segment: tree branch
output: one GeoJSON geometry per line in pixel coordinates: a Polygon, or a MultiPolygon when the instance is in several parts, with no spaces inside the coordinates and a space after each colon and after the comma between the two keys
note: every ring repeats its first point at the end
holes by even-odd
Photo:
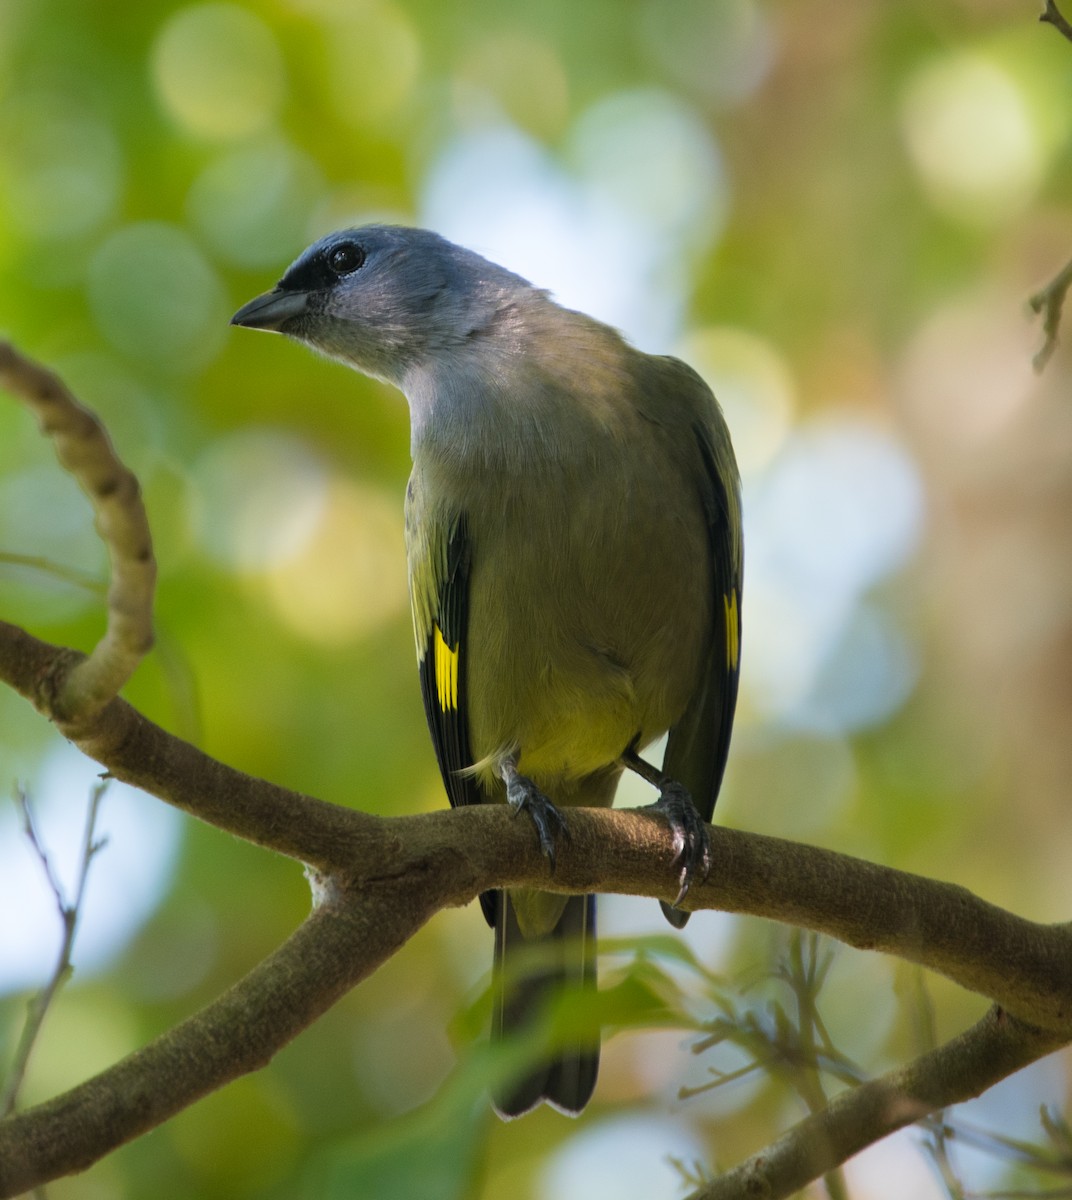
{"type": "Polygon", "coordinates": [[[1052,24],[1066,39],[1072,41],[1072,26],[1062,14],[1053,0],[1045,0],[1044,12],[1039,17],[1039,22],[1052,24]]]}
{"type": "Polygon", "coordinates": [[[73,901],[68,903],[46,850],[36,831],[29,797],[20,789],[16,788],[16,802],[21,812],[24,830],[41,864],[56,903],[63,930],[57,961],[50,978],[44,988],[33,998],[17,1047],[7,1083],[0,1098],[0,1117],[5,1117],[13,1111],[33,1047],[55,995],[72,970],[71,958],[78,919],[81,912],[90,863],[103,844],[94,837],[100,802],[107,787],[107,781],[94,786],[89,800],[73,901]]]}
{"type": "MultiPolygon", "coordinates": [[[[1033,365],[1037,373],[1042,371],[1056,348],[1061,317],[1065,299],[1072,282],[1072,259],[1044,288],[1029,298],[1028,303],[1034,312],[1043,316],[1044,343],[1033,357],[1033,365]]],[[[1039,22],[1051,24],[1063,37],[1072,43],[1072,26],[1059,9],[1054,0],[1045,0],[1044,11],[1039,17],[1039,22]]]]}
{"type": "Polygon", "coordinates": [[[838,1094],[823,1111],[808,1117],[773,1144],[689,1196],[688,1200],[740,1200],[744,1197],[761,1197],[765,1200],[781,1200],[881,1138],[947,1106],[975,1097],[1003,1078],[1062,1046],[1065,1038],[1020,1023],[995,1007],[976,1026],[901,1069],[838,1094]]]}
{"type": "MultiPolygon", "coordinates": [[[[334,902],[322,904],[282,946],[212,1004],[109,1069],[40,1106],[0,1122],[0,1197],[12,1197],[46,1181],[84,1169],[117,1147],[163,1122],[207,1093],[248,1072],[262,1068],[284,1046],[399,947],[398,930],[413,931],[431,909],[420,909],[396,887],[383,887],[370,903],[334,902]],[[404,923],[385,920],[387,904],[402,903],[409,919],[404,923]]],[[[434,902],[434,889],[426,889],[425,900],[434,902]]]]}
{"type": "Polygon", "coordinates": [[[1029,298],[1028,303],[1034,312],[1043,316],[1044,342],[1033,358],[1033,366],[1037,372],[1041,372],[1057,347],[1059,327],[1065,299],[1072,282],[1072,260],[1070,260],[1060,272],[1043,288],[1029,298]]]}
{"type": "Polygon", "coordinates": [[[108,549],[111,572],[106,633],[90,655],[65,677],[62,691],[54,698],[57,711],[90,714],[118,693],[152,644],[152,607],[156,573],[149,527],[136,477],[119,460],[102,425],[93,413],[82,407],[56,375],[18,353],[10,344],[0,341],[0,384],[26,403],[36,415],[41,431],[51,438],[60,464],[72,475],[89,498],[95,514],[95,528],[108,549]]]}
{"type": "MultiPolygon", "coordinates": [[[[551,876],[528,823],[515,820],[505,806],[487,805],[390,819],[345,809],[255,778],[226,766],[152,723],[118,698],[89,720],[56,720],[60,731],[115,776],[246,840],[295,858],[356,888],[367,888],[386,878],[407,878],[415,890],[427,888],[426,877],[434,873],[446,904],[463,905],[487,887],[532,886],[560,892],[615,892],[674,899],[673,846],[666,823],[644,810],[570,810],[570,841],[559,847],[555,874],[551,876]]],[[[712,908],[766,917],[826,934],[855,947],[892,954],[938,972],[995,1001],[1027,1023],[1072,1034],[1072,927],[1031,922],[990,904],[961,887],[776,838],[710,826],[715,868],[706,882],[692,887],[684,906],[692,910],[712,908]]],[[[48,682],[72,653],[0,622],[0,677],[38,703],[47,716],[48,682]]]]}

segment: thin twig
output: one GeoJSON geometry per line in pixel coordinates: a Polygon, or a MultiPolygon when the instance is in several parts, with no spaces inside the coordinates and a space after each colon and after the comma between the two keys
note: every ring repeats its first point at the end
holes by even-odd
{"type": "MultiPolygon", "coordinates": [[[[1033,365],[1037,373],[1042,371],[1055,350],[1058,339],[1058,332],[1064,301],[1069,288],[1072,284],[1072,261],[1071,259],[1049,284],[1029,298],[1029,304],[1034,312],[1043,314],[1044,343],[1033,358],[1033,365]]],[[[1039,22],[1051,24],[1064,37],[1072,43],[1072,24],[1063,15],[1053,0],[1045,0],[1044,12],[1039,17],[1039,22]]]]}
{"type": "MultiPolygon", "coordinates": [[[[944,1126],[943,1135],[947,1142],[958,1142],[989,1154],[1012,1165],[1029,1170],[1037,1174],[1054,1174],[1067,1179],[1072,1178],[1072,1155],[1070,1151],[1070,1132],[1068,1124],[1061,1115],[1043,1106],[1040,1118],[1048,1141],[1034,1142],[1011,1137],[962,1122],[949,1122],[944,1126]]],[[[983,1193],[990,1200],[1003,1200],[1023,1196],[1072,1196],[1072,1185],[1066,1183],[1057,1189],[1021,1191],[1004,1189],[983,1193]]]]}
{"type": "Polygon", "coordinates": [[[906,1066],[836,1096],[822,1112],[811,1115],[772,1144],[690,1196],[688,1200],[738,1200],[743,1196],[763,1196],[767,1200],[782,1200],[872,1143],[941,1109],[977,1095],[1001,1079],[1061,1046],[1062,1038],[1017,1022],[995,1007],[976,1026],[906,1066]]]}
{"type": "Polygon", "coordinates": [[[1032,359],[1036,372],[1041,372],[1052,355],[1057,345],[1059,328],[1065,297],[1072,283],[1072,259],[1048,284],[1029,298],[1028,303],[1032,310],[1043,315],[1044,343],[1032,359]]]}
{"type": "Polygon", "coordinates": [[[93,787],[87,809],[73,903],[65,900],[64,892],[49,855],[36,829],[29,795],[20,787],[15,788],[15,801],[20,811],[24,831],[41,865],[54,898],[63,928],[63,935],[55,967],[46,985],[31,1001],[7,1081],[0,1099],[0,1117],[7,1117],[14,1109],[33,1049],[50,1006],[58,990],[72,972],[72,951],[91,861],[105,843],[94,838],[100,804],[109,782],[105,780],[93,787]]]}
{"type": "Polygon", "coordinates": [[[1052,24],[1066,39],[1072,41],[1072,26],[1059,10],[1053,0],[1045,0],[1045,9],[1039,18],[1039,22],[1052,24]]]}
{"type": "Polygon", "coordinates": [[[0,551],[0,566],[6,565],[30,568],[58,579],[96,595],[105,595],[108,586],[90,572],[67,566],[42,556],[0,551]]]}
{"type": "MultiPolygon", "coordinates": [[[[793,992],[797,1008],[796,1034],[799,1041],[800,1052],[794,1073],[794,1086],[812,1114],[819,1113],[827,1107],[828,1099],[821,1076],[817,1038],[822,1040],[825,1030],[818,1013],[818,995],[833,958],[829,952],[823,962],[819,963],[819,940],[816,934],[793,930],[790,936],[789,958],[782,966],[781,975],[793,992]]],[[[830,1200],[848,1200],[848,1193],[841,1167],[834,1167],[824,1174],[824,1185],[830,1200]]]]}
{"type": "MultiPolygon", "coordinates": [[[[188,740],[199,743],[201,732],[201,717],[194,673],[180,642],[168,634],[166,627],[157,622],[155,653],[170,692],[179,733],[188,740]]],[[[106,596],[109,585],[93,573],[63,564],[43,556],[4,551],[0,551],[0,568],[5,566],[20,567],[40,572],[96,596],[106,596]]]]}
{"type": "MultiPolygon", "coordinates": [[[[934,1113],[921,1123],[925,1135],[922,1148],[936,1170],[950,1200],[967,1200],[967,1194],[953,1163],[949,1147],[951,1132],[946,1120],[946,1109],[934,1113]]],[[[924,973],[919,967],[912,969],[911,980],[913,993],[910,1014],[913,1020],[916,1048],[917,1052],[932,1052],[938,1047],[936,1016],[933,1002],[924,973]]]]}
{"type": "Polygon", "coordinates": [[[1070,1200],[1072,1196],[1072,1187],[1059,1187],[1061,1188],[1040,1190],[1032,1189],[1026,1189],[991,1191],[973,1194],[970,1200],[1070,1200]]]}
{"type": "Polygon", "coordinates": [[[949,1147],[950,1131],[945,1120],[944,1109],[923,1123],[928,1135],[924,1142],[924,1149],[938,1174],[950,1200],[967,1200],[967,1193],[952,1160],[949,1147]]]}

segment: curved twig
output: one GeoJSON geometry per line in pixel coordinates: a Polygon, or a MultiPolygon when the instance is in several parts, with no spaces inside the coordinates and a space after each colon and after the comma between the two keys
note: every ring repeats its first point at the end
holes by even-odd
{"type": "Polygon", "coordinates": [[[99,709],[118,693],[152,645],[152,609],[156,570],[149,527],[137,479],[119,460],[104,429],[95,415],[83,407],[55,374],[20,354],[8,343],[0,341],[0,384],[34,410],[41,431],[51,438],[61,465],[74,477],[93,505],[96,529],[107,547],[111,569],[106,633],[89,656],[67,675],[54,703],[58,712],[87,714],[99,709]]]}

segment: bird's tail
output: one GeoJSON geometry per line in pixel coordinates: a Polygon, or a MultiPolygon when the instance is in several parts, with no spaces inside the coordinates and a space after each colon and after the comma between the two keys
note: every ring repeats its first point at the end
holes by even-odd
{"type": "MultiPolygon", "coordinates": [[[[495,945],[494,1011],[492,1033],[495,1040],[520,1032],[531,1026],[554,991],[566,984],[596,987],[596,958],[595,895],[570,896],[551,933],[538,939],[524,938],[507,892],[498,893],[495,945]],[[522,954],[526,950],[532,958],[531,970],[525,968],[522,954]]],[[[493,1094],[494,1109],[506,1120],[522,1115],[544,1100],[565,1114],[576,1115],[584,1109],[594,1090],[599,1066],[599,1034],[589,1040],[556,1049],[554,1057],[538,1063],[521,1078],[509,1080],[493,1094]]]]}

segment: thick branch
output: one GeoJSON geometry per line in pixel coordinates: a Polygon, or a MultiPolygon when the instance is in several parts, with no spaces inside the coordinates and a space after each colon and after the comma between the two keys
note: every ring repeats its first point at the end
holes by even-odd
{"type": "MultiPolygon", "coordinates": [[[[556,874],[550,877],[528,822],[513,819],[504,806],[486,806],[388,820],[334,806],[253,778],[226,766],[154,725],[121,700],[115,700],[89,721],[59,723],[62,732],[116,776],[226,830],[364,887],[385,879],[408,878],[413,889],[425,889],[429,872],[435,874],[446,904],[464,904],[488,886],[535,886],[565,892],[618,892],[672,900],[676,891],[667,825],[655,815],[624,811],[577,810],[569,813],[570,841],[559,846],[556,874]]],[[[827,934],[855,947],[890,953],[934,970],[995,1001],[1025,1022],[1060,1032],[1072,1032],[1072,928],[1030,922],[989,904],[959,886],[901,872],[820,849],[715,826],[710,828],[715,866],[707,883],[692,888],[685,906],[692,909],[715,908],[767,917],[827,934]]],[[[0,624],[0,676],[47,710],[47,680],[70,652],[52,647],[11,626],[0,624]]]]}
{"type": "MultiPolygon", "coordinates": [[[[890,953],[940,973],[998,1003],[1024,1021],[1072,1037],[1072,929],[1067,925],[1042,925],[1008,913],[959,886],[891,869],[823,849],[712,825],[710,829],[714,867],[707,882],[691,889],[685,907],[694,910],[711,908],[766,917],[825,934],[857,948],[890,953]]],[[[548,877],[533,844],[530,830],[494,806],[455,813],[427,814],[403,820],[406,832],[400,838],[406,853],[430,854],[432,846],[467,857],[478,890],[488,885],[538,885],[545,890],[615,892],[672,899],[674,892],[670,839],[660,818],[642,811],[575,810],[569,813],[570,842],[559,850],[555,877],[548,877]]]]}
{"type": "Polygon", "coordinates": [[[111,566],[106,633],[90,655],[69,672],[53,700],[58,712],[90,714],[118,693],[152,644],[152,608],[156,571],[149,526],[136,477],[119,460],[104,429],[94,414],[82,407],[56,375],[18,353],[10,344],[0,341],[0,384],[27,404],[36,415],[41,431],[51,438],[60,464],[74,477],[93,505],[96,528],[108,551],[111,566]]]}
{"type": "MultiPolygon", "coordinates": [[[[111,1069],[55,1100],[0,1124],[0,1198],[82,1168],[236,1076],[263,1066],[277,1050],[400,947],[436,910],[469,898],[488,884],[536,882],[545,870],[529,826],[512,818],[504,807],[493,806],[370,823],[390,827],[393,835],[377,839],[370,859],[350,864],[353,882],[342,888],[334,878],[313,881],[323,904],[288,942],[213,1005],[111,1069]]],[[[1068,1033],[1040,1031],[996,1012],[967,1034],[898,1072],[838,1096],[827,1110],[810,1118],[763,1154],[731,1174],[726,1190],[701,1193],[703,1200],[753,1194],[752,1183],[760,1180],[771,1196],[787,1195],[865,1145],[935,1109],[978,1093],[991,1083],[1063,1044],[1068,1033]]],[[[638,813],[579,810],[570,813],[572,834],[558,870],[586,889],[595,877],[623,880],[622,890],[667,896],[668,840],[657,821],[638,813]],[[595,862],[581,865],[589,843],[594,842],[595,862]]],[[[766,914],[780,906],[807,909],[800,897],[781,894],[802,865],[834,880],[870,866],[841,856],[751,835],[715,829],[718,885],[702,889],[704,900],[730,900],[726,907],[766,914]]],[[[897,946],[900,931],[892,930],[872,941],[897,946]]],[[[819,923],[838,924],[820,913],[819,923]]],[[[918,958],[929,957],[922,942],[918,958]]]]}
{"type": "Polygon", "coordinates": [[[739,1200],[744,1196],[776,1200],[787,1197],[874,1142],[938,1110],[979,1095],[993,1084],[1060,1047],[1065,1039],[1019,1023],[995,1007],[973,1028],[906,1066],[839,1094],[824,1110],[805,1119],[776,1142],[691,1195],[688,1200],[739,1200]]]}
{"type": "Polygon", "coordinates": [[[13,1197],[46,1181],[83,1169],[123,1143],[156,1126],[224,1083],[266,1065],[274,1054],[394,952],[440,903],[434,886],[426,886],[420,898],[406,896],[398,885],[380,888],[370,902],[337,896],[328,899],[282,946],[215,1002],[114,1066],[52,1101],[0,1122],[0,1197],[13,1197]],[[404,920],[386,920],[388,912],[401,908],[404,920]]]}

